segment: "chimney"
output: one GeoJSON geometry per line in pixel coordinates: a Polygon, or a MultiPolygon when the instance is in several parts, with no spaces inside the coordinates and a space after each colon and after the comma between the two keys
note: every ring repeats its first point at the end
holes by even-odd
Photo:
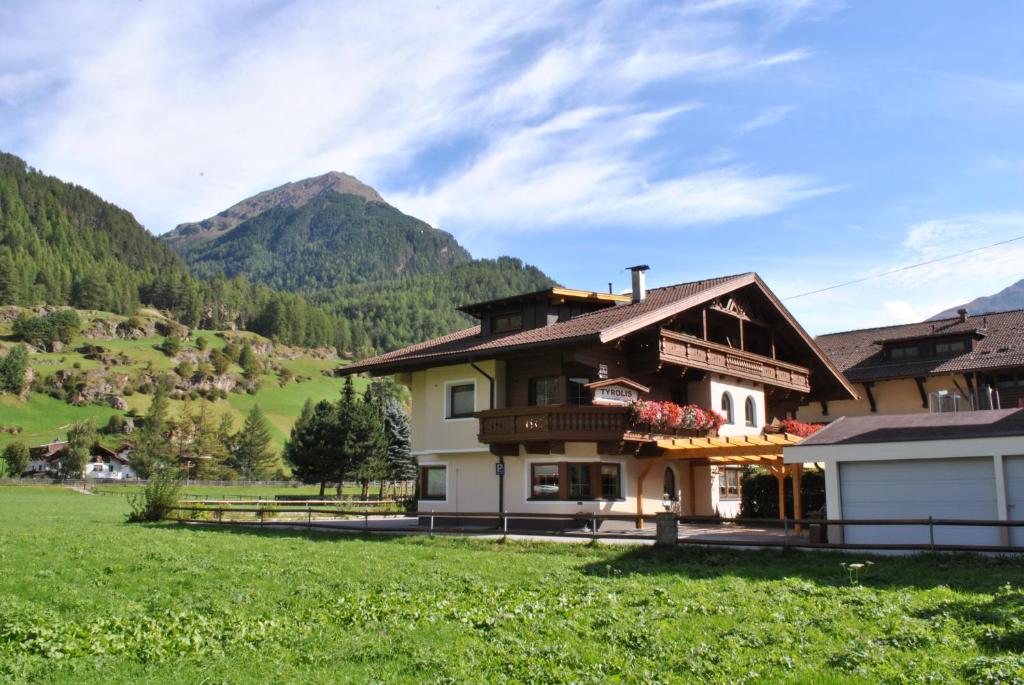
{"type": "Polygon", "coordinates": [[[967,318],[968,310],[965,308],[961,308],[957,310],[958,317],[961,323],[966,322],[967,318]]]}
{"type": "Polygon", "coordinates": [[[646,265],[637,265],[637,266],[628,267],[632,274],[632,303],[642,302],[646,297],[645,273],[650,267],[646,265]]]}

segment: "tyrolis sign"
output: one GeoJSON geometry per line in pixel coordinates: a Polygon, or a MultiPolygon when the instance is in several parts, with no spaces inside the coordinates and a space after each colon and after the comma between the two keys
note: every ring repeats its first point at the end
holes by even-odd
{"type": "Polygon", "coordinates": [[[626,378],[616,378],[597,381],[586,386],[592,393],[592,400],[595,405],[627,405],[640,399],[642,394],[649,392],[649,388],[626,378]]]}

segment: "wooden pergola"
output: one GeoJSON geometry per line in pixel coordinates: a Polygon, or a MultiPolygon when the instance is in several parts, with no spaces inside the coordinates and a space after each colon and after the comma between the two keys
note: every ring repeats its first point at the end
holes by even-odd
{"type": "MultiPolygon", "coordinates": [[[[673,460],[688,460],[692,466],[697,464],[724,465],[755,465],[763,467],[775,476],[778,482],[779,518],[785,519],[784,481],[787,476],[793,477],[794,511],[798,519],[802,504],[800,486],[803,464],[784,464],[783,459],[783,449],[787,446],[799,444],[802,438],[786,434],[770,434],[764,435],[721,437],[661,438],[656,440],[657,456],[640,457],[645,463],[637,483],[637,507],[638,527],[643,526],[643,485],[646,477],[656,465],[673,460]]],[[[689,480],[689,500],[691,508],[695,506],[695,485],[692,469],[689,480]]]]}

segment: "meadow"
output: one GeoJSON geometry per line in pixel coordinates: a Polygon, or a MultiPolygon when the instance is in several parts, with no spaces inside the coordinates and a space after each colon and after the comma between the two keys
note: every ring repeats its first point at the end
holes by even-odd
{"type": "Polygon", "coordinates": [[[840,563],[863,558],[811,553],[670,550],[635,547],[416,537],[365,537],[311,532],[124,523],[125,498],[84,495],[50,486],[0,488],[0,681],[16,683],[250,683],[254,682],[603,683],[749,682],[818,683],[937,682],[1024,683],[1024,566],[1016,560],[959,556],[879,558],[853,583],[840,563]]]}

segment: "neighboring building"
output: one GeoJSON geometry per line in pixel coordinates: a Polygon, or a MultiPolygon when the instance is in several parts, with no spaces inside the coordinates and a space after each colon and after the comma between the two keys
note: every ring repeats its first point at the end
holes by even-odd
{"type": "Polygon", "coordinates": [[[860,398],[837,401],[819,400],[807,403],[796,413],[802,421],[827,422],[841,416],[855,416],[1020,407],[1024,401],[1024,310],[969,316],[962,309],[956,318],[822,335],[815,341],[856,388],[860,398]]]}
{"type": "MultiPolygon", "coordinates": [[[[800,444],[785,448],[786,463],[820,462],[825,463],[827,518],[833,520],[883,519],[1024,520],[1024,410],[995,410],[960,413],[841,417],[800,444]]],[[[928,525],[829,525],[829,541],[853,544],[935,544],[1024,547],[1024,527],[934,526],[930,537],[928,525]]]]}
{"type": "MultiPolygon", "coordinates": [[[[96,443],[90,452],[90,458],[83,471],[82,477],[87,478],[120,480],[137,478],[127,459],[132,447],[126,443],[115,451],[96,443]]],[[[48,477],[56,477],[60,471],[59,461],[68,444],[66,441],[56,441],[30,448],[30,461],[26,473],[31,476],[48,477]]]]}
{"type": "Polygon", "coordinates": [[[477,326],[343,367],[340,374],[394,375],[412,391],[412,448],[420,463],[420,512],[613,513],[649,515],[661,510],[665,494],[684,515],[736,514],[739,497],[738,467],[763,462],[780,477],[800,472],[782,466],[781,452],[787,436],[761,434],[767,422],[794,413],[801,403],[855,399],[850,385],[756,274],[750,273],[645,290],[643,266],[633,268],[633,295],[616,295],[556,288],[460,307],[480,322],[477,326]],[[651,434],[630,422],[629,400],[640,397],[713,408],[728,418],[717,438],[679,438],[651,434]]]}

